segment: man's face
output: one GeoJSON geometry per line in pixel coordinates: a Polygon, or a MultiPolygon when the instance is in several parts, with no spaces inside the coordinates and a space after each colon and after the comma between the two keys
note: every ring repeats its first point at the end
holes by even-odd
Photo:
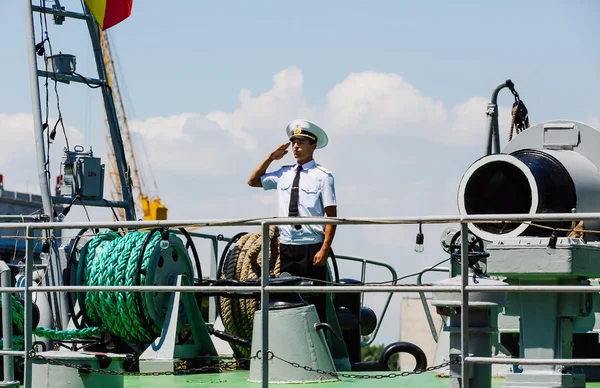
{"type": "Polygon", "coordinates": [[[290,140],[292,144],[292,151],[295,159],[302,161],[307,161],[311,159],[314,151],[316,148],[316,144],[312,144],[308,139],[302,138],[297,138],[290,140]]]}

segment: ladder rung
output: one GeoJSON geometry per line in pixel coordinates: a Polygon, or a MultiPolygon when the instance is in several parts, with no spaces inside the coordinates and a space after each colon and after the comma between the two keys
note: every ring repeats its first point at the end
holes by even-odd
{"type": "Polygon", "coordinates": [[[85,20],[89,17],[86,14],[69,11],[62,10],[45,7],[41,7],[36,5],[32,5],[32,10],[35,12],[44,12],[48,14],[66,17],[77,19],[81,19],[85,20]]]}
{"type": "Polygon", "coordinates": [[[106,82],[98,79],[90,78],[85,78],[85,82],[81,77],[67,74],[59,73],[48,72],[43,70],[38,70],[37,72],[38,76],[43,78],[47,77],[53,80],[64,82],[69,82],[86,83],[92,85],[106,85],[106,82]]]}

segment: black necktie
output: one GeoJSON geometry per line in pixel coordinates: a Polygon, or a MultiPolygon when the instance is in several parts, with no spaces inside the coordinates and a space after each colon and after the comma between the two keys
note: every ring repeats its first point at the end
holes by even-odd
{"type": "MultiPolygon", "coordinates": [[[[300,173],[302,169],[302,165],[298,165],[296,169],[296,174],[292,184],[290,201],[289,208],[289,217],[297,217],[299,214],[298,207],[299,191],[299,187],[300,173]]],[[[302,225],[294,225],[296,230],[300,230],[302,225]]]]}

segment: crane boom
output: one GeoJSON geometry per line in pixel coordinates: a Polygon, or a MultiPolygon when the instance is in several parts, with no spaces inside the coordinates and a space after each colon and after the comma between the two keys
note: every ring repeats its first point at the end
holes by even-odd
{"type": "MultiPolygon", "coordinates": [[[[151,198],[145,193],[146,187],[137,165],[133,144],[123,101],[119,86],[110,44],[109,38],[106,32],[102,30],[101,35],[101,40],[108,84],[112,92],[120,130],[121,130],[125,151],[129,166],[128,167],[129,179],[131,179],[134,195],[137,194],[138,202],[135,206],[142,209],[145,220],[167,220],[167,209],[158,196],[151,198]]],[[[111,199],[116,200],[122,199],[120,180],[116,164],[116,160],[111,142],[111,138],[108,132],[108,124],[105,116],[105,127],[107,130],[105,138],[107,143],[109,184],[111,199]]],[[[125,215],[123,209],[119,209],[121,219],[124,219],[125,215]]]]}

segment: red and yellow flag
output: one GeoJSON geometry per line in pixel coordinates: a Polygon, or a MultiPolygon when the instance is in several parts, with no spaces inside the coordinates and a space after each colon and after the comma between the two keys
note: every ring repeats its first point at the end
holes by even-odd
{"type": "Polygon", "coordinates": [[[133,0],[84,0],[87,6],[101,29],[101,30],[105,30],[119,23],[131,15],[132,4],[133,0]]]}

